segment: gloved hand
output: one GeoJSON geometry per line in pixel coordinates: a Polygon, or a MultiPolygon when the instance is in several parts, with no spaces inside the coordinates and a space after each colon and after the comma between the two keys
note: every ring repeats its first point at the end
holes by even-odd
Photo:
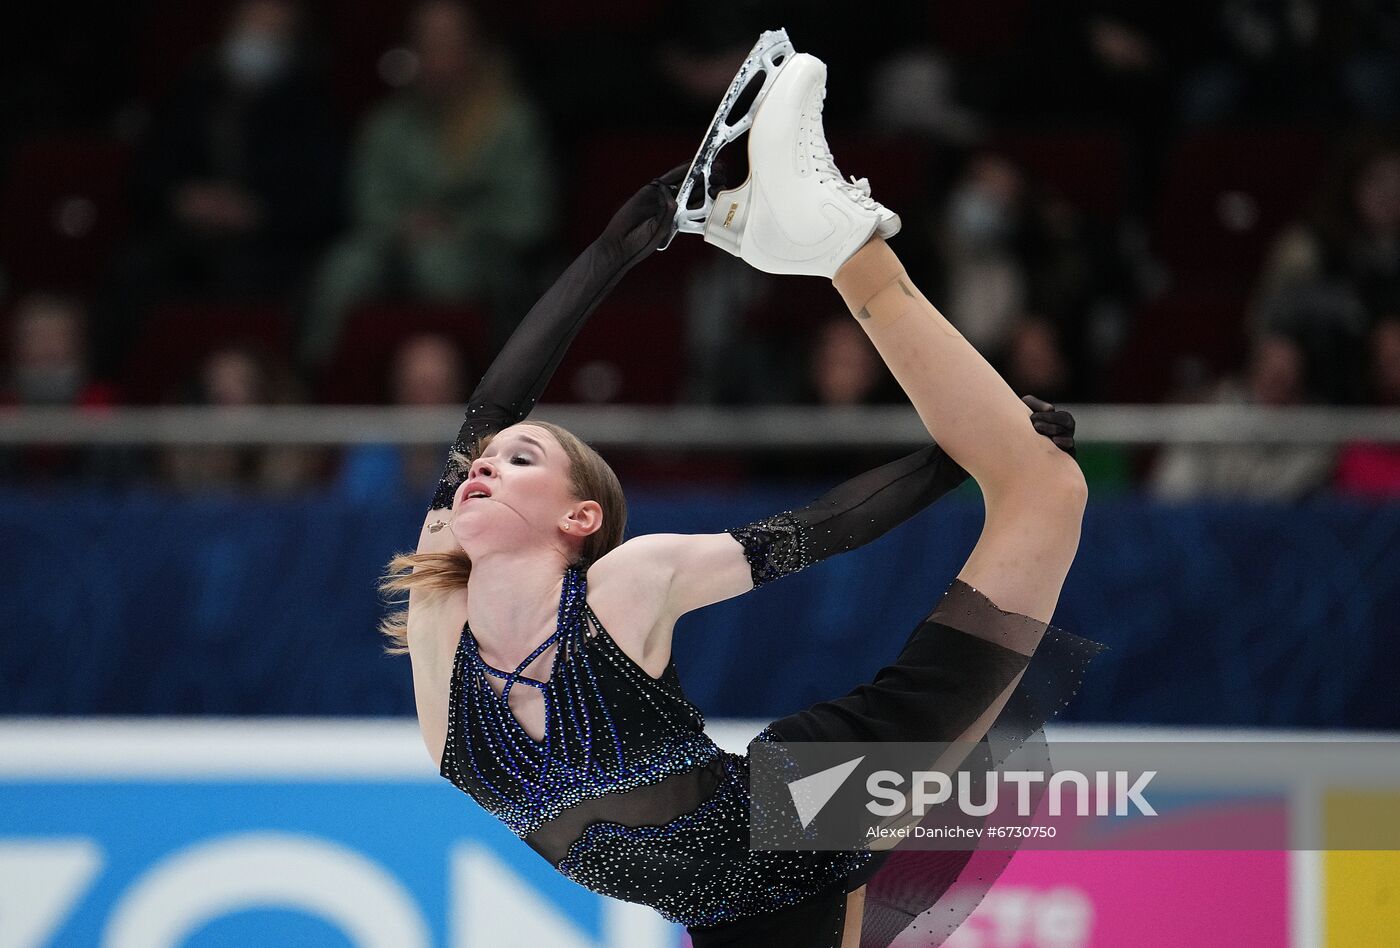
{"type": "Polygon", "coordinates": [[[677,166],[640,189],[616,212],[603,232],[603,239],[616,242],[625,258],[630,259],[638,253],[648,253],[664,244],[673,230],[676,207],[675,200],[679,185],[690,165],[685,164],[677,166]]]}
{"type": "Polygon", "coordinates": [[[1036,431],[1049,438],[1059,447],[1077,460],[1076,448],[1074,439],[1075,421],[1071,413],[1065,410],[1057,410],[1054,405],[1034,396],[1022,396],[1022,401],[1032,409],[1031,421],[1036,431]]]}

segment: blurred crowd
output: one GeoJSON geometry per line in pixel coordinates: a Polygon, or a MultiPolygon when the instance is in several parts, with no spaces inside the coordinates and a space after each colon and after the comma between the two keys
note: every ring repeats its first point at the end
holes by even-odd
{"type": "MultiPolygon", "coordinates": [[[[1400,1],[1228,0],[1205,5],[1095,0],[952,0],[890,3],[878,16],[833,16],[825,5],[765,2],[681,11],[657,0],[520,3],[252,0],[193,5],[153,0],[98,10],[80,21],[30,4],[13,17],[0,78],[0,309],[5,321],[0,406],[65,405],[96,411],[131,404],[459,403],[530,302],[634,188],[690,155],[718,99],[759,30],[780,25],[831,65],[826,122],[837,161],[904,216],[896,248],[930,297],[1018,391],[1057,401],[1400,405],[1400,1]]],[[[604,305],[545,398],[546,402],[863,405],[897,403],[901,394],[830,288],[763,275],[684,237],[633,274],[604,305]]],[[[34,483],[113,472],[182,488],[275,491],[330,487],[362,499],[427,489],[441,452],[366,445],[335,456],[297,449],[172,450],[155,455],[36,448],[0,454],[0,477],[34,483]]],[[[1400,497],[1400,454],[1394,445],[1248,446],[1086,451],[1085,468],[1100,484],[1140,485],[1170,499],[1207,495],[1293,501],[1325,490],[1400,497]]]]}

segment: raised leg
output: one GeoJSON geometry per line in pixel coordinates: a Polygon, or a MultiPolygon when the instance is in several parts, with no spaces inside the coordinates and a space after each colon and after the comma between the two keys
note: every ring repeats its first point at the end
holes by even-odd
{"type": "Polygon", "coordinates": [[[1001,609],[1049,623],[1078,544],[1087,488],[1076,462],[1034,431],[1028,420],[1030,410],[977,351],[919,291],[885,241],[875,237],[838,270],[834,284],[908,396],[934,440],[978,482],[984,497],[985,517],[982,535],[957,578],[978,590],[1001,609]]]}

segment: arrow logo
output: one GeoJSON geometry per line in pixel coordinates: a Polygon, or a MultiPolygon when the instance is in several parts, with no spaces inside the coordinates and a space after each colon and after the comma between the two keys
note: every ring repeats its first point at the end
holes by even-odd
{"type": "Polygon", "coordinates": [[[863,756],[788,783],[788,788],[804,829],[806,829],[864,758],[863,756]]]}

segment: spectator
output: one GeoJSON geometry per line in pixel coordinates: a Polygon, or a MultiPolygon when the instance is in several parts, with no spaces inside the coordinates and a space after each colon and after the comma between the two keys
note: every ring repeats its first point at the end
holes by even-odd
{"type": "Polygon", "coordinates": [[[115,393],[112,387],[89,378],[85,336],[86,320],[83,305],[73,298],[36,292],[17,304],[11,323],[10,362],[5,381],[4,402],[11,406],[105,407],[115,403],[115,393]]]}
{"type": "Polygon", "coordinates": [[[1329,12],[1330,25],[1334,34],[1331,38],[1342,93],[1354,116],[1363,121],[1379,124],[1391,124],[1400,118],[1400,35],[1400,8],[1391,0],[1349,0],[1329,12]]]}
{"type": "MultiPolygon", "coordinates": [[[[788,399],[800,404],[833,408],[844,408],[892,404],[908,406],[908,400],[885,366],[867,335],[848,313],[825,317],[808,335],[812,341],[792,375],[792,383],[787,385],[788,399]]],[[[823,477],[851,477],[891,460],[905,452],[882,448],[847,448],[836,452],[826,451],[817,456],[806,452],[787,453],[750,458],[748,465],[749,476],[761,480],[775,479],[811,481],[819,470],[823,477]]]]}
{"type": "MultiPolygon", "coordinates": [[[[351,447],[343,458],[337,486],[344,495],[364,501],[396,496],[427,497],[441,470],[445,454],[440,446],[410,446],[371,444],[351,447]]],[[[400,406],[425,407],[462,404],[465,400],[465,371],[461,354],[456,344],[443,335],[424,333],[406,339],[395,353],[390,374],[391,401],[400,406]]]]}
{"type": "Polygon", "coordinates": [[[1069,364],[1061,348],[1056,328],[1047,320],[1036,316],[1019,321],[1012,331],[1006,357],[1005,378],[1017,394],[1031,394],[1053,403],[1069,399],[1072,395],[1069,364]]]}
{"type": "Polygon", "coordinates": [[[1095,311],[1117,287],[1110,281],[1108,255],[1097,250],[1081,216],[1067,200],[1036,188],[1016,165],[998,154],[984,153],[973,158],[950,194],[936,239],[944,269],[946,315],[974,346],[994,359],[1002,357],[1016,327],[1027,312],[1036,312],[1051,321],[1064,346],[1078,358],[1084,344],[1088,313],[1095,311]]]}
{"type": "Polygon", "coordinates": [[[884,133],[912,133],[936,141],[966,145],[980,133],[982,124],[977,115],[959,100],[956,71],[952,59],[934,48],[924,47],[897,53],[876,63],[871,82],[871,114],[876,128],[884,133]]]}
{"type": "Polygon", "coordinates": [[[818,330],[807,361],[807,371],[800,402],[828,406],[857,406],[896,403],[906,400],[865,333],[850,315],[841,315],[828,319],[818,330]]]}
{"type": "MultiPolygon", "coordinates": [[[[11,409],[30,407],[61,407],[100,410],[117,403],[115,389],[90,377],[85,336],[86,319],[83,305],[73,298],[42,293],[27,296],[16,307],[10,324],[9,355],[0,390],[0,407],[11,409]]],[[[95,475],[108,466],[129,465],[130,458],[117,452],[35,445],[22,450],[0,454],[0,468],[7,478],[35,482],[95,475]]]]}
{"type": "MultiPolygon", "coordinates": [[[[264,492],[284,492],[308,485],[316,471],[317,459],[313,453],[300,446],[251,447],[223,445],[168,448],[162,462],[170,483],[182,490],[226,490],[264,492]]],[[[230,345],[217,349],[205,358],[191,386],[188,401],[198,405],[236,409],[298,402],[297,384],[290,372],[250,346],[230,345]]]]}
{"type": "Polygon", "coordinates": [[[981,352],[997,354],[1006,345],[1015,317],[1025,310],[1029,294],[1028,276],[1017,251],[1025,199],[1025,181],[1017,168],[1002,157],[986,154],[976,157],[949,196],[941,228],[941,245],[947,273],[946,312],[962,334],[981,352]]]}
{"type": "Polygon", "coordinates": [[[410,19],[410,43],[418,74],[415,85],[381,105],[367,120],[352,159],[352,230],[327,255],[315,284],[305,341],[306,354],[313,362],[322,363],[332,354],[346,310],[357,302],[389,293],[436,301],[495,304],[511,300],[532,251],[540,245],[553,226],[551,176],[542,118],[513,80],[504,52],[486,35],[471,8],[454,0],[425,0],[414,9],[410,19]]]}
{"type": "Polygon", "coordinates": [[[1175,4],[1120,3],[1115,0],[1062,0],[1058,3],[1035,3],[1020,59],[1025,65],[1017,101],[1028,114],[1047,113],[1078,118],[1113,119],[1132,123],[1161,122],[1174,82],[1178,50],[1189,44],[1193,31],[1199,27],[1199,14],[1175,4]],[[1043,81],[1052,74],[1055,82],[1043,81]]]}
{"type": "Polygon", "coordinates": [[[1393,300],[1400,299],[1400,148],[1366,146],[1344,157],[1340,173],[1334,174],[1311,221],[1293,225],[1276,242],[1259,283],[1251,319],[1254,333],[1283,333],[1301,340],[1313,363],[1329,373],[1316,381],[1320,393],[1333,402],[1355,401],[1361,395],[1355,384],[1363,376],[1364,338],[1373,314],[1380,312],[1393,300]]]}
{"type": "Polygon", "coordinates": [[[1370,349],[1371,357],[1371,400],[1373,404],[1389,407],[1400,407],[1400,315],[1393,315],[1377,322],[1372,332],[1370,349]]]}
{"type": "MultiPolygon", "coordinates": [[[[1150,489],[1161,498],[1175,500],[1204,496],[1280,502],[1300,499],[1324,485],[1333,467],[1333,451],[1329,446],[1239,443],[1226,445],[1173,445],[1165,451],[1151,477],[1150,489]]],[[[1283,407],[1303,404],[1307,397],[1306,358],[1300,346],[1290,338],[1274,335],[1254,340],[1244,387],[1227,380],[1219,386],[1214,404],[1242,404],[1283,407]]]]}
{"type": "Polygon", "coordinates": [[[1118,0],[1058,0],[1031,4],[1031,19],[1012,73],[1017,77],[1007,103],[1008,117],[1034,123],[1076,123],[1115,127],[1123,132],[1130,154],[1125,199],[1135,214],[1150,214],[1154,190],[1173,130],[1170,120],[1183,58],[1200,44],[1203,23],[1212,4],[1122,2],[1118,0]]]}
{"type": "Polygon", "coordinates": [[[134,183],[141,236],[116,269],[104,349],[116,357],[142,311],[157,299],[175,294],[222,298],[277,296],[297,288],[320,247],[335,229],[339,214],[341,139],[332,120],[335,110],[316,73],[300,7],[292,0],[243,0],[234,6],[221,41],[213,54],[195,66],[156,113],[138,155],[134,183]]]}
{"type": "Polygon", "coordinates": [[[1304,115],[1323,116],[1331,107],[1329,83],[1319,68],[1322,9],[1317,0],[1292,0],[1288,3],[1267,3],[1256,0],[1227,0],[1210,6],[1198,23],[1196,64],[1187,70],[1181,85],[1180,109],[1183,120],[1190,124],[1205,124],[1238,118],[1242,112],[1253,118],[1292,120],[1304,115]]]}
{"type": "MultiPolygon", "coordinates": [[[[1336,486],[1342,492],[1371,497],[1400,497],[1400,447],[1394,444],[1355,442],[1342,447],[1337,467],[1336,486]]],[[[1369,354],[1369,400],[1375,405],[1400,410],[1400,316],[1391,316],[1379,321],[1372,330],[1369,354]]]]}

